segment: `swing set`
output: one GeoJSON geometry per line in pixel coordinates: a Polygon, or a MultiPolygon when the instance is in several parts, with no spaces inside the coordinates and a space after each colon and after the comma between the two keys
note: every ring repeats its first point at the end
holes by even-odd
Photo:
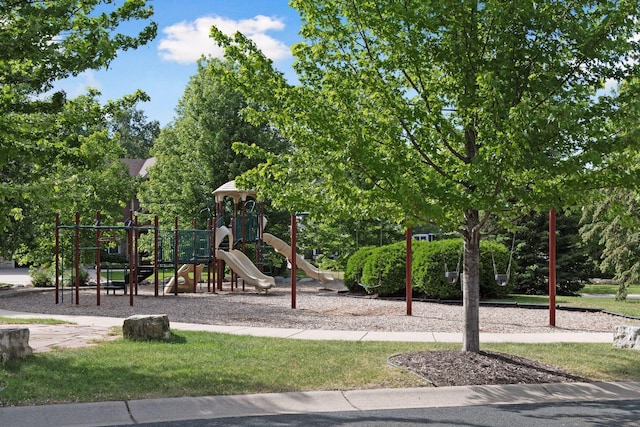
{"type": "MultiPolygon", "coordinates": [[[[499,273],[497,267],[495,258],[493,248],[490,248],[495,281],[497,285],[503,287],[507,285],[509,281],[515,244],[516,234],[514,233],[513,235],[509,258],[506,273],[499,273]]],[[[446,259],[443,254],[443,260],[445,275],[445,280],[452,285],[458,282],[460,275],[460,267],[463,255],[463,251],[461,247],[455,271],[448,270],[446,259]]]]}

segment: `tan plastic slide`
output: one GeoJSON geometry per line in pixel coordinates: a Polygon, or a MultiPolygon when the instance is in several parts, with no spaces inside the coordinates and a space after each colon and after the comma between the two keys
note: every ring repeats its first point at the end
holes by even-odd
{"type": "Polygon", "coordinates": [[[244,253],[235,249],[230,251],[216,250],[216,257],[223,260],[234,272],[248,284],[253,286],[257,289],[266,291],[271,288],[275,287],[275,279],[262,273],[244,253]]]}
{"type": "MultiPolygon", "coordinates": [[[[195,274],[194,272],[194,264],[183,264],[178,271],[178,293],[191,293],[195,292],[196,285],[199,281],[205,264],[199,264],[195,266],[195,274]]],[[[164,290],[165,294],[175,293],[175,277],[172,277],[165,286],[164,290]]]]}
{"type": "MultiPolygon", "coordinates": [[[[308,276],[319,280],[323,283],[329,283],[333,281],[334,277],[327,273],[322,272],[303,258],[298,254],[296,254],[296,265],[303,270],[308,276]]],[[[291,255],[292,251],[290,246],[285,242],[278,238],[268,233],[263,233],[263,239],[266,244],[273,247],[277,252],[283,255],[288,259],[291,259],[291,255]]]]}

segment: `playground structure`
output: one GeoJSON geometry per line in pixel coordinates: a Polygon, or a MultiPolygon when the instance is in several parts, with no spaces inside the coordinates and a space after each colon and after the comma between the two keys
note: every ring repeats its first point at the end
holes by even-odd
{"type": "MultiPolygon", "coordinates": [[[[122,289],[129,297],[129,303],[133,306],[134,296],[138,296],[138,284],[153,274],[154,296],[191,292],[195,292],[203,271],[207,266],[207,292],[222,291],[225,265],[231,270],[230,291],[238,287],[238,279],[242,279],[242,291],[247,283],[262,292],[275,287],[275,278],[264,274],[264,250],[271,247],[289,259],[291,269],[292,308],[295,308],[296,277],[295,272],[298,266],[306,271],[308,275],[325,283],[332,281],[333,277],[317,269],[292,250],[295,245],[295,215],[292,215],[292,241],[291,246],[272,235],[263,232],[267,221],[263,214],[263,203],[257,200],[255,191],[238,190],[233,180],[214,191],[216,206],[214,217],[207,219],[206,229],[197,229],[197,220],[193,219],[193,229],[180,229],[177,216],[172,230],[160,230],[157,215],[152,223],[141,224],[131,210],[123,225],[102,225],[99,210],[93,225],[82,225],[77,212],[74,225],[61,225],[57,214],[55,229],[55,273],[56,305],[60,302],[60,291],[64,300],[64,281],[60,281],[62,271],[66,269],[63,250],[61,266],[61,232],[73,231],[72,277],[75,303],[79,304],[80,273],[80,251],[90,251],[95,254],[93,260],[96,267],[96,305],[100,305],[100,291],[122,289]],[[124,280],[107,280],[102,284],[101,252],[105,243],[112,244],[125,239],[127,250],[127,263],[121,268],[126,271],[124,280]],[[153,233],[152,260],[143,264],[139,249],[140,235],[153,233]],[[223,203],[226,197],[233,198],[233,215],[230,222],[230,228],[224,225],[223,203]],[[159,283],[159,269],[173,267],[174,275],[163,288],[159,283]],[[81,246],[80,233],[95,233],[95,244],[91,246],[81,246]],[[246,244],[255,245],[255,260],[250,260],[244,252],[246,244]],[[211,281],[215,272],[215,284],[211,281]]],[[[83,234],[83,243],[90,238],[83,234]]]]}
{"type": "MultiPolygon", "coordinates": [[[[211,292],[211,267],[216,266],[217,288],[221,290],[225,263],[232,269],[231,291],[234,287],[234,274],[243,279],[243,291],[245,282],[265,291],[275,285],[273,278],[264,275],[260,267],[264,266],[263,241],[288,258],[291,265],[291,308],[296,308],[296,272],[298,264],[311,276],[325,282],[333,280],[331,275],[320,272],[295,253],[296,244],[297,218],[295,212],[291,216],[291,245],[287,248],[287,244],[264,231],[265,221],[262,202],[257,201],[257,192],[237,189],[233,180],[214,191],[217,206],[214,221],[208,220],[206,230],[197,230],[195,218],[193,230],[179,230],[177,216],[172,240],[169,236],[169,259],[174,268],[174,282],[180,284],[179,264],[192,264],[195,271],[204,260],[209,267],[207,271],[207,290],[211,292]],[[230,196],[234,202],[234,211],[230,230],[223,225],[223,199],[230,196]],[[256,262],[252,262],[241,252],[233,248],[238,242],[243,246],[250,240],[255,241],[256,262]],[[252,220],[247,222],[247,206],[250,201],[258,208],[252,220]],[[222,246],[226,237],[228,250],[222,246]],[[242,215],[238,216],[239,204],[242,209],[242,215]],[[192,245],[183,242],[193,241],[192,245]]],[[[56,304],[59,304],[59,287],[60,271],[59,260],[60,230],[74,229],[75,302],[79,301],[79,269],[81,249],[94,249],[97,274],[97,305],[100,305],[100,255],[101,243],[110,240],[110,236],[102,237],[103,232],[125,230],[127,235],[129,260],[128,270],[130,305],[133,305],[133,297],[136,293],[139,277],[137,237],[142,232],[154,231],[154,257],[153,264],[155,296],[159,296],[158,269],[162,258],[157,215],[153,226],[140,225],[131,211],[124,226],[100,226],[100,211],[96,215],[96,222],[91,226],[80,226],[78,212],[73,226],[62,226],[56,214],[55,241],[55,286],[56,304]],[[79,234],[82,229],[94,229],[96,245],[92,248],[81,248],[79,234]]],[[[556,264],[555,207],[549,211],[549,320],[550,326],[555,326],[556,264]]],[[[412,315],[412,227],[407,227],[405,235],[406,253],[405,295],[407,315],[412,315]]],[[[497,283],[502,287],[508,282],[515,239],[515,234],[506,275],[498,273],[494,263],[494,274],[497,283]]],[[[455,272],[449,272],[445,264],[445,276],[449,282],[454,283],[460,279],[459,262],[455,272]]],[[[186,286],[194,291],[199,275],[195,274],[193,280],[186,286]]],[[[177,296],[180,286],[172,286],[173,293],[177,296]]],[[[187,277],[182,276],[182,280],[187,283],[187,277]]]]}
{"type": "Polygon", "coordinates": [[[167,283],[164,288],[165,293],[172,293],[176,291],[175,287],[177,286],[177,292],[185,293],[194,292],[205,265],[203,264],[198,264],[194,266],[194,264],[184,264],[178,269],[177,280],[174,276],[167,283]]]}
{"type": "MultiPolygon", "coordinates": [[[[323,283],[329,283],[335,279],[331,274],[323,272],[318,269],[298,254],[296,254],[296,265],[303,270],[308,276],[321,281],[323,283]]],[[[292,248],[284,241],[268,233],[263,233],[263,240],[266,244],[271,246],[277,252],[283,255],[288,259],[292,259],[292,248]]]]}

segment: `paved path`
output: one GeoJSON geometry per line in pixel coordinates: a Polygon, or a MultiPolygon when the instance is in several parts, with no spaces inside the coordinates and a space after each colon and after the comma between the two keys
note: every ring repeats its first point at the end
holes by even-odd
{"type": "MultiPolygon", "coordinates": [[[[462,343],[462,333],[428,332],[392,332],[370,331],[312,330],[285,328],[274,328],[239,326],[211,325],[172,322],[170,318],[170,329],[179,330],[202,331],[254,336],[314,340],[376,341],[462,343]]],[[[23,318],[54,318],[72,323],[67,325],[42,325],[34,324],[22,325],[30,330],[29,344],[35,352],[49,351],[54,348],[74,348],[89,345],[96,340],[117,338],[119,332],[113,328],[122,328],[124,318],[89,316],[55,315],[14,312],[0,309],[0,317],[23,318]]],[[[492,342],[543,343],[567,342],[602,343],[612,343],[613,333],[521,333],[513,334],[481,333],[480,341],[485,343],[492,342]]],[[[12,328],[16,325],[0,325],[0,328],[12,328]]]]}

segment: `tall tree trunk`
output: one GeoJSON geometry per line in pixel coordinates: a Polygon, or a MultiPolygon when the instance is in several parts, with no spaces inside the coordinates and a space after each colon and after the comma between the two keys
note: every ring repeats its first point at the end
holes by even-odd
{"type": "Polygon", "coordinates": [[[463,275],[463,292],[464,326],[462,351],[476,352],[480,352],[479,331],[479,282],[480,276],[479,272],[480,266],[480,228],[477,221],[471,221],[475,224],[468,224],[464,234],[463,232],[464,242],[463,275]]]}

